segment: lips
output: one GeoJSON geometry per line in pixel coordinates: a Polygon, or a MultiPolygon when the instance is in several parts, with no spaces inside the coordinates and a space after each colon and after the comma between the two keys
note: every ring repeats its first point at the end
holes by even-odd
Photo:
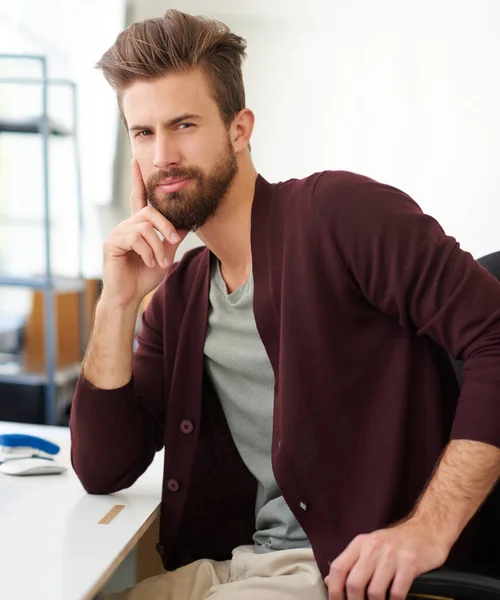
{"type": "Polygon", "coordinates": [[[166,192],[173,192],[183,188],[187,185],[191,178],[173,178],[164,180],[157,184],[157,187],[166,192]]]}

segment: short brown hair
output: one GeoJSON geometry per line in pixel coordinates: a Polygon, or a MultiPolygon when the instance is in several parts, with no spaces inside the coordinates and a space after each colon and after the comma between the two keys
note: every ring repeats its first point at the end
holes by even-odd
{"type": "Polygon", "coordinates": [[[197,67],[202,68],[209,81],[223,121],[228,127],[236,114],[245,107],[245,94],[242,73],[242,61],[246,54],[246,40],[230,32],[226,24],[199,16],[194,16],[175,10],[168,10],[163,17],[145,20],[131,25],[119,34],[114,44],[102,57],[96,66],[101,69],[108,83],[117,91],[118,100],[121,110],[121,93],[136,80],[153,80],[173,72],[187,71],[197,67]]]}

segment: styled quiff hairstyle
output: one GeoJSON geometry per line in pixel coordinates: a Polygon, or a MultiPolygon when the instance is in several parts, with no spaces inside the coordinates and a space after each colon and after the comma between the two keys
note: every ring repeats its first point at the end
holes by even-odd
{"type": "Polygon", "coordinates": [[[200,67],[208,79],[214,99],[217,103],[222,120],[228,128],[235,115],[245,107],[245,93],[242,74],[242,62],[246,55],[246,42],[243,38],[233,34],[225,24],[199,16],[193,16],[173,9],[167,11],[163,17],[155,18],[132,24],[119,34],[114,44],[105,53],[96,65],[103,73],[107,81],[116,91],[122,117],[125,122],[121,106],[122,92],[135,81],[154,80],[171,73],[181,73],[200,67]]]}

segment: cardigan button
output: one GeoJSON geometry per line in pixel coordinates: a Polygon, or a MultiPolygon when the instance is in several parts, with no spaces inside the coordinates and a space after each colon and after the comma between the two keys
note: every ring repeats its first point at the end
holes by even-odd
{"type": "Polygon", "coordinates": [[[194,427],[193,423],[189,420],[182,420],[180,424],[180,431],[184,434],[191,434],[193,431],[194,427]]]}
{"type": "Polygon", "coordinates": [[[167,487],[169,491],[175,493],[179,491],[180,487],[180,486],[177,480],[173,479],[169,479],[167,482],[167,487]]]}
{"type": "Polygon", "coordinates": [[[156,545],[156,549],[161,556],[163,557],[165,553],[165,549],[163,545],[164,544],[158,543],[156,545]]]}

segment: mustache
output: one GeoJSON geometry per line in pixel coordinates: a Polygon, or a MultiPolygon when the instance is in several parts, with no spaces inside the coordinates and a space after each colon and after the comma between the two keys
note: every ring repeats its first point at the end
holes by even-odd
{"type": "Polygon", "coordinates": [[[184,168],[176,167],[166,170],[159,170],[148,177],[147,187],[155,187],[160,181],[171,178],[193,178],[200,179],[203,177],[203,173],[200,169],[196,167],[184,168]]]}

